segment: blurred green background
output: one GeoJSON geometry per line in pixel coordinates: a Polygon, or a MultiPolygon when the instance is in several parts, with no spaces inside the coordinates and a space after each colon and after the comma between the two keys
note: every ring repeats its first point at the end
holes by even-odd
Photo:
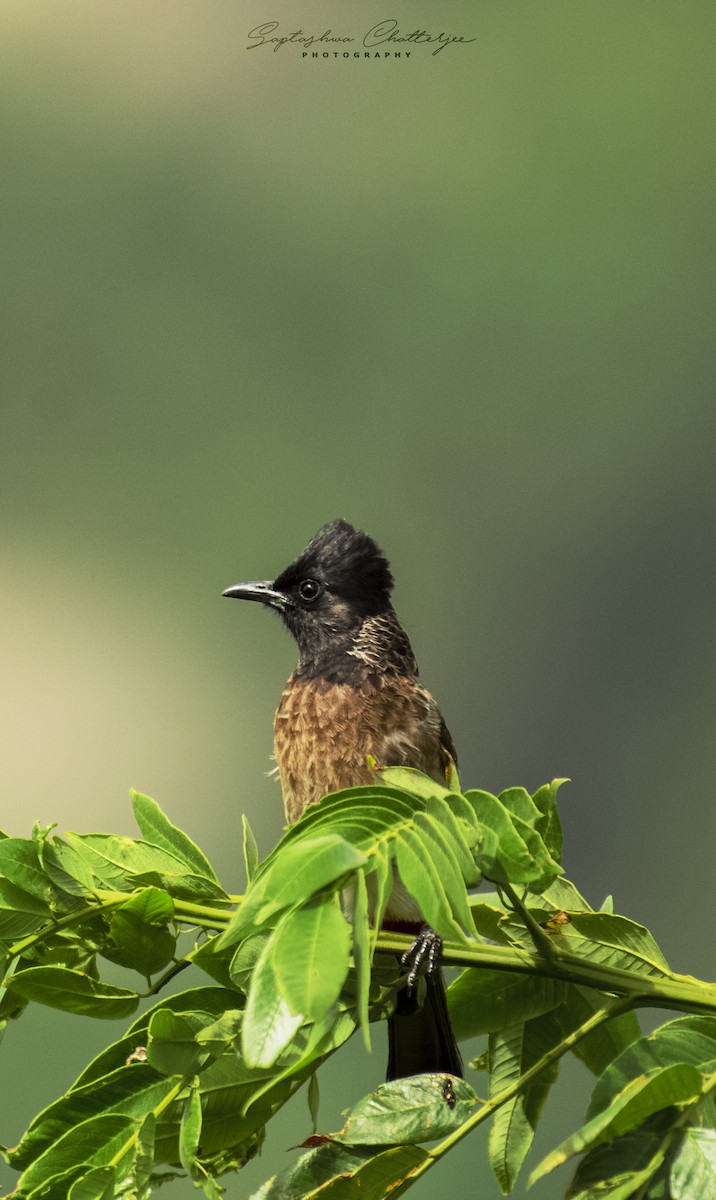
{"type": "MultiPolygon", "coordinates": [[[[398,61],[304,61],[294,49],[246,51],[248,30],[271,18],[306,32],[366,28],[390,14],[381,0],[250,0],[5,0],[0,14],[3,241],[2,543],[3,827],[25,836],[36,818],[68,828],[132,832],[128,787],[149,792],[209,853],[228,889],[241,888],[240,814],[247,811],[265,853],[282,829],[278,786],[268,778],[272,712],[295,655],[288,637],[268,614],[222,602],[221,589],[239,579],[274,577],[324,521],[342,515],[375,535],[393,562],[398,610],[456,739],[465,783],[492,789],[571,776],[562,796],[567,871],[595,905],[613,891],[617,909],[650,926],[676,969],[713,978],[714,710],[714,179],[713,6],[702,4],[491,0],[413,4],[402,20],[476,37],[474,44],[398,61]]],[[[64,1089],[115,1028],[37,1009],[5,1036],[0,1139],[13,1142],[36,1111],[64,1089]]],[[[371,1058],[356,1044],[328,1064],[321,1126],[336,1129],[340,1110],[383,1078],[381,1037],[371,1058]]],[[[419,1195],[468,1194],[497,1197],[479,1136],[425,1180],[419,1195]]],[[[310,1132],[300,1096],[245,1176],[228,1179],[228,1200],[244,1196],[289,1160],[284,1150],[310,1132]]],[[[537,1145],[544,1151],[575,1126],[589,1095],[586,1075],[569,1066],[537,1145]]],[[[538,1185],[534,1197],[553,1195],[565,1177],[538,1185]]]]}

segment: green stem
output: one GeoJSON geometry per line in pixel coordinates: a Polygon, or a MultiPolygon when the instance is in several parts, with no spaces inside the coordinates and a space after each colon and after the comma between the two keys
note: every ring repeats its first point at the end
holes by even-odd
{"type": "MultiPolygon", "coordinates": [[[[219,909],[208,906],[195,904],[184,900],[173,898],[174,910],[174,919],[209,928],[222,929],[228,925],[233,913],[225,908],[219,909]]],[[[103,904],[125,903],[134,893],[122,893],[106,890],[99,890],[95,893],[103,904]]]]}
{"type": "Polygon", "coordinates": [[[113,897],[121,897],[108,900],[68,914],[64,917],[52,921],[34,933],[25,937],[7,949],[7,958],[11,959],[20,955],[37,943],[43,940],[46,936],[66,927],[81,923],[95,916],[103,910],[118,906],[130,897],[126,894],[112,893],[113,897]]]}
{"type": "MultiPolygon", "coordinates": [[[[8,947],[6,954],[8,962],[16,958],[48,936],[66,927],[81,924],[101,913],[120,906],[128,901],[134,893],[98,889],[87,898],[88,902],[86,907],[53,921],[8,947]],[[92,898],[98,902],[93,905],[92,898]]],[[[206,928],[221,930],[227,927],[232,914],[225,909],[217,909],[180,900],[174,899],[175,919],[206,928]]],[[[240,901],[244,897],[232,897],[232,900],[240,901]]]]}
{"type": "Polygon", "coordinates": [[[537,951],[541,956],[549,961],[555,961],[557,950],[552,940],[542,927],[540,926],[522,900],[508,882],[499,885],[499,890],[508,898],[514,909],[520,916],[531,937],[537,951]]]}
{"type": "Polygon", "coordinates": [[[581,1040],[605,1022],[629,1010],[632,1006],[631,998],[624,996],[604,1006],[547,1052],[512,1084],[483,1104],[456,1130],[429,1152],[429,1157],[413,1169],[407,1178],[391,1192],[391,1200],[396,1200],[450,1150],[477,1127],[493,1115],[495,1111],[515,1097],[539,1074],[558,1060],[581,1040]]]}
{"type": "MultiPolygon", "coordinates": [[[[713,1015],[716,1011],[716,984],[701,981],[688,976],[673,974],[663,976],[643,975],[627,970],[596,963],[555,947],[552,959],[548,960],[531,950],[480,943],[470,946],[464,944],[444,942],[441,955],[443,964],[466,967],[479,967],[551,978],[630,998],[633,1007],[656,1007],[713,1015]]],[[[412,945],[411,936],[381,931],[376,940],[376,950],[400,955],[412,945]]]]}

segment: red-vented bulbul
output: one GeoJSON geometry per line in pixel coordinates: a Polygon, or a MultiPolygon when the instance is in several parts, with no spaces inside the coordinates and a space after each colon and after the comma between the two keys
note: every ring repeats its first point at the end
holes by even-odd
{"type": "MultiPolygon", "coordinates": [[[[370,755],[380,766],[413,766],[444,784],[448,765],[457,759],[453,741],[435,700],[419,681],[416,659],[391,603],[393,580],[386,557],[370,537],[340,519],[324,526],[301,555],[272,582],[249,582],[228,588],[223,595],[257,601],[277,610],[299,646],[299,663],[284,689],[275,717],[275,753],[288,823],[295,821],[307,807],[332,791],[376,782],[368,761],[370,755]]],[[[449,1021],[442,975],[439,969],[427,974],[425,1000],[420,1008],[410,987],[399,995],[395,1014],[389,1018],[388,1080],[429,1071],[462,1075],[462,1062],[449,1021]]],[[[417,904],[397,878],[382,922],[385,928],[418,933],[424,925],[417,904]]]]}

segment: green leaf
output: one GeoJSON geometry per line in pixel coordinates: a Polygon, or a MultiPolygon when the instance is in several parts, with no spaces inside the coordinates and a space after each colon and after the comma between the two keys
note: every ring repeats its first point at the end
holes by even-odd
{"type": "Polygon", "coordinates": [[[115,1172],[113,1168],[108,1166],[94,1168],[77,1180],[71,1187],[68,1194],[68,1200],[114,1200],[115,1192],[115,1172]]]}
{"type": "Polygon", "coordinates": [[[135,818],[145,841],[156,846],[162,847],[187,866],[192,874],[210,880],[219,886],[219,881],[210,863],[198,846],[181,830],[172,824],[153,799],[132,789],[130,793],[135,818]]]}
{"type": "Polygon", "coordinates": [[[443,828],[450,844],[451,850],[458,863],[460,873],[468,887],[476,886],[480,881],[480,875],[474,860],[474,848],[478,840],[478,829],[472,822],[468,824],[457,817],[449,802],[430,798],[427,802],[425,815],[443,828]]]}
{"type": "Polygon", "coordinates": [[[232,955],[229,971],[232,983],[239,989],[248,994],[254,972],[260,957],[268,941],[272,936],[272,931],[267,929],[246,938],[234,949],[228,947],[228,953],[232,955]]]}
{"type": "MultiPolygon", "coordinates": [[[[474,935],[474,927],[469,907],[461,858],[462,847],[448,832],[447,827],[431,813],[418,812],[415,817],[414,832],[423,838],[434,865],[442,881],[444,889],[454,917],[465,930],[474,935]]],[[[471,860],[467,866],[467,878],[472,885],[479,880],[479,873],[471,860]]],[[[444,809],[447,814],[452,815],[446,805],[434,801],[435,806],[444,809]]]]}
{"type": "Polygon", "coordinates": [[[517,817],[532,828],[536,828],[542,817],[540,810],[528,792],[523,787],[514,787],[503,790],[497,798],[513,817],[517,817]]]}
{"type": "Polygon", "coordinates": [[[573,1156],[634,1129],[652,1114],[668,1107],[696,1102],[702,1094],[702,1080],[698,1070],[689,1064],[676,1064],[668,1067],[659,1068],[631,1080],[603,1111],[589,1121],[543,1160],[530,1177],[530,1185],[573,1156]]]}
{"type": "Polygon", "coordinates": [[[257,845],[256,840],[246,815],[242,815],[243,837],[243,849],[245,868],[247,881],[247,885],[251,883],[257,871],[259,860],[257,845]]]}
{"type": "Polygon", "coordinates": [[[237,913],[218,943],[220,948],[233,944],[254,927],[258,927],[278,913],[304,902],[322,889],[367,864],[367,857],[338,834],[326,834],[287,845],[270,869],[257,875],[237,913]]]}
{"type": "Polygon", "coordinates": [[[317,1072],[314,1071],[309,1077],[307,1098],[310,1117],[311,1117],[313,1133],[315,1134],[317,1130],[318,1124],[320,1100],[320,1092],[317,1072]]]}
{"type": "Polygon", "coordinates": [[[381,779],[387,786],[402,789],[410,794],[423,800],[428,800],[435,797],[445,798],[451,794],[450,789],[446,786],[442,785],[427,775],[414,768],[406,767],[394,767],[378,767],[377,773],[381,779]]]}
{"type": "Polygon", "coordinates": [[[260,1068],[271,1067],[286,1048],[304,1021],[302,1014],[292,1012],[279,990],[273,967],[273,936],[265,944],[254,971],[248,996],[242,1031],[242,1052],[247,1065],[260,1068]]]}
{"type": "MultiPolygon", "coordinates": [[[[600,1074],[614,1058],[639,1037],[640,1029],[635,1012],[626,1012],[601,1024],[572,1048],[572,1053],[579,1059],[595,1074],[600,1074]]],[[[603,1007],[603,996],[591,989],[567,984],[564,1003],[554,1010],[555,1017],[559,1022],[565,1035],[570,1034],[603,1007]]]]}
{"type": "Polygon", "coordinates": [[[497,970],[467,968],[450,986],[447,993],[452,1027],[458,1040],[501,1030],[512,1024],[538,1016],[563,1004],[569,986],[556,980],[529,975],[524,976],[497,970]]]}
{"type": "MultiPolygon", "coordinates": [[[[559,1066],[558,1062],[543,1071],[518,1094],[497,1109],[494,1115],[489,1136],[489,1154],[491,1166],[504,1195],[510,1194],[532,1143],[538,1120],[547,1095],[557,1077],[559,1066]]],[[[490,1095],[493,1099],[515,1083],[561,1040],[561,1030],[550,1013],[522,1023],[508,1025],[502,1031],[491,1034],[489,1039],[490,1095]]]]}
{"type": "Polygon", "coordinates": [[[329,895],[313,901],[302,908],[293,910],[279,923],[272,940],[272,965],[278,988],[290,1011],[313,1021],[321,1020],[337,998],[348,972],[351,936],[349,926],[339,907],[337,897],[329,895]]]}
{"type": "Polygon", "coordinates": [[[484,875],[498,883],[503,882],[530,884],[531,890],[540,891],[547,887],[561,872],[561,867],[553,860],[540,836],[535,829],[516,814],[511,814],[498,798],[484,791],[472,790],[465,793],[465,797],[472,806],[481,825],[481,843],[476,858],[477,864],[484,875]]]}
{"type": "Polygon", "coordinates": [[[395,829],[406,823],[411,823],[417,808],[423,807],[424,803],[397,789],[375,785],[348,789],[328,795],[317,803],[309,806],[298,820],[285,833],[277,846],[259,867],[256,880],[274,868],[276,860],[284,855],[286,846],[320,836],[325,833],[342,836],[359,850],[375,852],[377,848],[385,850],[395,829]]]}
{"type": "Polygon", "coordinates": [[[43,862],[48,876],[56,886],[73,895],[85,897],[93,892],[97,885],[97,881],[90,864],[78,849],[72,847],[57,836],[46,843],[43,852],[43,862]]]}
{"type": "Polygon", "coordinates": [[[181,1165],[193,1176],[200,1143],[202,1124],[201,1096],[197,1087],[191,1087],[186,1101],[181,1120],[179,1139],[179,1150],[181,1165]]]}
{"type": "Polygon", "coordinates": [[[8,1163],[16,1169],[23,1169],[61,1137],[90,1117],[109,1112],[130,1116],[141,1120],[161,1102],[173,1087],[173,1081],[158,1075],[148,1063],[136,1063],[131,1065],[123,1065],[105,1076],[81,1086],[75,1086],[35,1117],[17,1146],[7,1152],[8,1163]]]}
{"type": "Polygon", "coordinates": [[[148,977],[165,967],[174,957],[176,949],[176,936],[165,927],[174,915],[174,903],[167,893],[155,888],[148,888],[134,896],[112,914],[109,928],[113,945],[110,957],[148,977]]]}
{"type": "Polygon", "coordinates": [[[38,854],[37,844],[31,840],[16,838],[7,838],[0,841],[0,874],[17,887],[48,904],[52,896],[52,887],[43,869],[38,854]]]}
{"type": "Polygon", "coordinates": [[[153,1068],[164,1075],[193,1075],[201,1071],[211,1057],[211,1052],[206,1046],[197,1044],[197,1034],[215,1022],[212,1015],[201,1012],[190,1012],[177,1013],[165,1008],[157,1011],[151,1017],[148,1028],[149,1038],[146,1055],[153,1068]]]}
{"type": "Polygon", "coordinates": [[[349,1147],[329,1142],[307,1152],[285,1171],[268,1180],[249,1200],[357,1200],[357,1196],[370,1200],[387,1196],[409,1177],[411,1173],[429,1157],[428,1152],[416,1146],[398,1146],[375,1154],[372,1148],[349,1147]]]}
{"type": "Polygon", "coordinates": [[[51,909],[47,903],[18,887],[6,879],[0,878],[0,940],[10,942],[33,933],[51,920],[51,909]]]}
{"type": "Polygon", "coordinates": [[[465,1080],[443,1074],[424,1074],[391,1081],[380,1086],[354,1106],[340,1132],[333,1135],[334,1140],[348,1145],[413,1144],[446,1136],[457,1128],[473,1113],[478,1102],[473,1090],[465,1080]]]}
{"type": "Polygon", "coordinates": [[[591,907],[580,893],[573,883],[564,877],[558,877],[540,895],[531,895],[530,904],[536,907],[543,906],[546,910],[553,909],[560,911],[564,910],[571,913],[578,912],[592,912],[591,907]]]}
{"type": "Polygon", "coordinates": [[[443,938],[456,940],[464,943],[469,940],[454,918],[441,876],[424,838],[409,827],[402,829],[396,841],[396,859],[401,880],[406,889],[415,900],[426,922],[443,938]]]}
{"type": "Polygon", "coordinates": [[[563,784],[570,781],[564,777],[554,780],[538,789],[532,798],[541,815],[536,827],[549,852],[557,862],[561,862],[563,837],[561,825],[557,809],[556,800],[557,793],[563,784]]]}
{"type": "Polygon", "coordinates": [[[196,1034],[197,1044],[208,1049],[212,1054],[217,1056],[230,1046],[239,1035],[243,1018],[243,1012],[239,1009],[225,1011],[220,1017],[203,1028],[196,1034]]]}
{"type": "Polygon", "coordinates": [[[679,1150],[671,1166],[670,1183],[672,1200],[716,1200],[716,1132],[710,1129],[687,1128],[679,1150]]]}
{"type": "MultiPolygon", "coordinates": [[[[209,1064],[201,1076],[202,1119],[201,1156],[204,1161],[214,1154],[225,1152],[238,1157],[254,1152],[263,1135],[263,1127],[274,1111],[284,1103],[304,1076],[298,1073],[291,1079],[276,1082],[274,1071],[251,1068],[234,1052],[228,1052],[209,1064]],[[266,1084],[267,1090],[261,1101],[252,1106],[256,1094],[266,1084]]],[[[179,1133],[184,1104],[180,1099],[162,1112],[157,1122],[155,1145],[155,1159],[157,1163],[177,1162],[179,1158],[179,1133]]]]}
{"type": "MultiPolygon", "coordinates": [[[[155,1153],[154,1155],[157,1122],[154,1112],[150,1111],[143,1120],[137,1135],[134,1161],[132,1168],[133,1182],[139,1196],[143,1196],[143,1189],[147,1189],[155,1163],[155,1153]]],[[[174,1085],[167,1080],[167,1086],[171,1087],[174,1085]]]]}
{"type": "MultiPolygon", "coordinates": [[[[668,1109],[647,1119],[644,1125],[593,1149],[579,1163],[568,1193],[571,1200],[634,1200],[641,1195],[657,1199],[649,1186],[663,1177],[662,1169],[669,1141],[669,1131],[673,1118],[673,1111],[668,1109]]],[[[661,1192],[662,1200],[666,1200],[665,1195],[661,1192]]]]}
{"type": "Polygon", "coordinates": [[[351,920],[353,947],[353,955],[356,971],[357,993],[357,1007],[358,1021],[362,1031],[366,1050],[370,1052],[369,1002],[371,979],[371,945],[368,912],[368,896],[365,876],[363,872],[356,872],[355,879],[351,920]]]}
{"type": "Polygon", "coordinates": [[[137,993],[103,983],[82,972],[59,966],[41,966],[26,969],[5,979],[5,985],[10,991],[27,999],[69,1012],[104,1019],[114,1019],[128,1016],[136,1009],[139,998],[137,993]]]}
{"type": "Polygon", "coordinates": [[[606,912],[571,912],[569,923],[560,926],[556,944],[580,956],[605,966],[616,967],[651,976],[670,975],[668,964],[649,931],[643,926],[624,917],[606,912]]]}
{"type": "Polygon", "coordinates": [[[647,1073],[655,1068],[681,1063],[688,1063],[698,1068],[703,1075],[710,1075],[716,1068],[716,1018],[689,1016],[676,1019],[661,1026],[650,1034],[635,1041],[620,1053],[606,1068],[594,1088],[587,1113],[588,1120],[607,1107],[618,1093],[635,1077],[647,1073]]]}
{"type": "Polygon", "coordinates": [[[29,1166],[20,1178],[17,1187],[17,1193],[29,1196],[56,1175],[76,1169],[78,1161],[90,1167],[114,1165],[119,1179],[131,1159],[134,1138],[138,1124],[129,1117],[116,1114],[102,1114],[88,1119],[66,1133],[54,1143],[29,1166]]]}
{"type": "Polygon", "coordinates": [[[372,957],[384,915],[394,884],[394,863],[387,853],[378,851],[371,858],[372,872],[365,881],[368,893],[368,905],[372,921],[369,933],[372,957]]]}
{"type": "Polygon", "coordinates": [[[74,1089],[104,1078],[126,1060],[139,1045],[146,1045],[148,1025],[154,1013],[165,1008],[176,1013],[188,1011],[202,1011],[216,1018],[235,1005],[238,998],[236,992],[216,986],[202,986],[189,989],[174,995],[167,995],[139,1016],[120,1039],[101,1051],[83,1071],[73,1085],[74,1089]]]}
{"type": "Polygon", "coordinates": [[[136,839],[114,835],[68,833],[66,837],[71,846],[77,850],[103,885],[113,890],[134,891],[138,885],[153,885],[164,889],[172,895],[195,902],[210,900],[221,902],[228,901],[225,891],[211,878],[193,873],[182,858],[167,849],[136,839]]]}
{"type": "Polygon", "coordinates": [[[235,985],[230,973],[230,966],[235,952],[232,946],[219,949],[219,941],[220,935],[216,934],[208,938],[194,950],[184,955],[185,960],[196,965],[218,983],[227,988],[231,988],[235,985]]]}

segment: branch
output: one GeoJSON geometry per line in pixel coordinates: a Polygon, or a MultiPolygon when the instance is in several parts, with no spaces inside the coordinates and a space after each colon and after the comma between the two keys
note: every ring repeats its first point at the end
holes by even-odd
{"type": "Polygon", "coordinates": [[[630,998],[625,996],[604,1006],[570,1034],[549,1050],[514,1082],[497,1095],[487,1101],[457,1129],[431,1150],[425,1160],[413,1168],[409,1176],[389,1194],[392,1200],[402,1195],[443,1156],[477,1127],[492,1116],[494,1112],[524,1090],[527,1085],[546,1069],[568,1052],[580,1041],[605,1022],[630,1010],[633,1006],[630,998]]]}
{"type": "MultiPolygon", "coordinates": [[[[481,943],[469,948],[462,944],[443,942],[442,960],[446,965],[492,969],[551,978],[628,998],[632,1007],[655,1007],[711,1015],[716,1014],[716,983],[703,982],[685,975],[649,976],[619,968],[599,964],[555,947],[552,959],[547,960],[533,951],[481,943]]],[[[404,953],[412,943],[410,936],[380,931],[376,941],[376,950],[398,954],[404,953]]]]}

